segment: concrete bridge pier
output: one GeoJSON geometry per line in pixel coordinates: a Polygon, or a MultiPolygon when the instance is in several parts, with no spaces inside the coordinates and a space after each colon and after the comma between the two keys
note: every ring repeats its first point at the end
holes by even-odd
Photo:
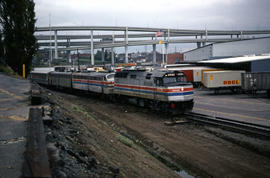
{"type": "Polygon", "coordinates": [[[55,45],[55,59],[58,59],[58,50],[57,37],[57,30],[54,31],[55,45]]]}
{"type": "Polygon", "coordinates": [[[153,64],[156,64],[156,44],[153,44],[153,64]]]}
{"type": "MultiPolygon", "coordinates": [[[[113,67],[115,65],[114,58],[114,47],[112,47],[111,50],[111,63],[113,67]]],[[[114,36],[114,35],[112,35],[112,43],[114,43],[114,39],[115,41],[114,36]]]]}
{"type": "Polygon", "coordinates": [[[126,27],[125,34],[125,63],[128,63],[128,27],[126,27]]]}
{"type": "Polygon", "coordinates": [[[104,48],[102,48],[101,55],[102,64],[104,64],[105,61],[105,57],[104,48]]]}
{"type": "Polygon", "coordinates": [[[91,30],[91,64],[93,67],[94,63],[94,51],[93,38],[93,30],[91,30]]]}
{"type": "Polygon", "coordinates": [[[170,44],[166,43],[164,44],[165,46],[165,64],[167,64],[168,52],[168,45],[170,44]]]}
{"type": "Polygon", "coordinates": [[[114,48],[111,48],[111,65],[114,66],[115,65],[114,60],[114,48]]]}
{"type": "MultiPolygon", "coordinates": [[[[67,62],[70,63],[71,63],[71,55],[70,50],[67,50],[66,52],[67,62]]],[[[67,47],[66,45],[67,48],[70,47],[70,40],[68,37],[67,42],[67,47]]]]}

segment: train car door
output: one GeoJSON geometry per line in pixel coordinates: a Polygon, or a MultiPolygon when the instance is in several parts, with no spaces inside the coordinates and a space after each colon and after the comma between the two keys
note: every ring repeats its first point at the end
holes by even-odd
{"type": "Polygon", "coordinates": [[[154,94],[154,100],[156,101],[160,100],[160,96],[159,93],[161,92],[162,88],[160,88],[164,85],[163,84],[162,78],[158,77],[155,77],[154,80],[154,87],[155,85],[154,94]]]}

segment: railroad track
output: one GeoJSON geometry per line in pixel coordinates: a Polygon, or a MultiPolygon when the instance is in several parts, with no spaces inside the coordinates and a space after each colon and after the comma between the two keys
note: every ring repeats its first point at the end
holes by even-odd
{"type": "Polygon", "coordinates": [[[240,121],[218,117],[213,117],[201,114],[199,114],[191,112],[184,115],[184,117],[188,120],[205,124],[209,125],[213,125],[218,126],[223,128],[228,129],[232,131],[239,132],[247,134],[259,136],[263,137],[270,138],[270,127],[262,125],[240,121]]]}

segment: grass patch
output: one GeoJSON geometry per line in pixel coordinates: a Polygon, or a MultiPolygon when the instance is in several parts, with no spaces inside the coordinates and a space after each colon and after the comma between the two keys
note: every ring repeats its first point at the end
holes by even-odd
{"type": "Polygon", "coordinates": [[[16,73],[8,66],[4,65],[0,65],[0,72],[2,72],[8,75],[15,75],[16,73]]]}
{"type": "Polygon", "coordinates": [[[89,118],[94,119],[93,116],[92,116],[82,108],[76,105],[72,105],[72,110],[75,110],[73,111],[78,112],[84,115],[89,118]]]}
{"type": "Polygon", "coordinates": [[[118,141],[119,141],[125,145],[129,147],[134,147],[134,142],[128,138],[123,136],[124,135],[117,134],[117,136],[116,136],[118,141]]]}

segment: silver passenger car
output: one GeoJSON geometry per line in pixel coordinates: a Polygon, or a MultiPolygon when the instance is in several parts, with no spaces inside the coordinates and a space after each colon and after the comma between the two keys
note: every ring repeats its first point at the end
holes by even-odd
{"type": "Polygon", "coordinates": [[[70,72],[51,72],[50,75],[49,79],[50,83],[50,85],[51,85],[57,88],[72,88],[72,73],[70,72]]]}
{"type": "Polygon", "coordinates": [[[30,76],[31,80],[38,83],[46,85],[50,84],[49,83],[49,75],[50,71],[31,71],[30,76]]]}

